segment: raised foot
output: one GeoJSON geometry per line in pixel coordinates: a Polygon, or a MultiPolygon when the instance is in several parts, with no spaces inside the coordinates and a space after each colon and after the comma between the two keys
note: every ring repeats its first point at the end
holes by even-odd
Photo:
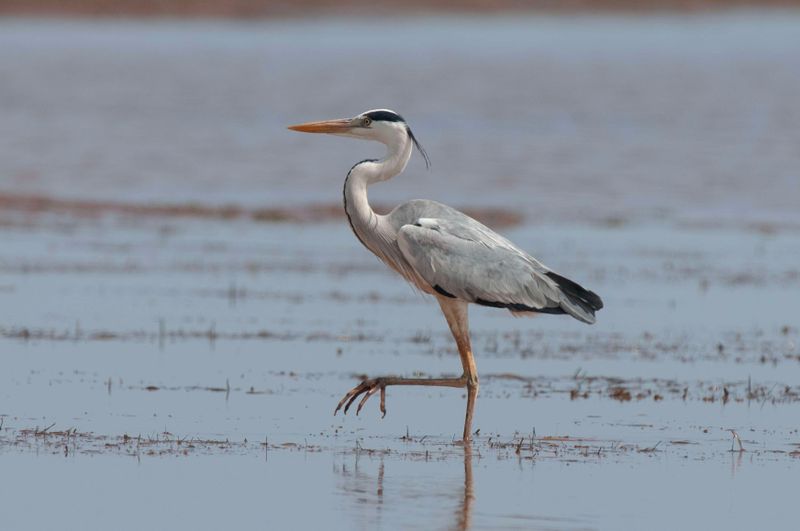
{"type": "Polygon", "coordinates": [[[370,397],[380,390],[381,394],[380,409],[383,417],[386,413],[385,400],[385,386],[394,385],[435,386],[455,387],[459,388],[467,386],[467,379],[463,376],[459,378],[412,378],[382,377],[365,380],[348,392],[338,404],[334,412],[335,416],[343,406],[345,415],[350,407],[360,395],[364,395],[357,408],[357,415],[370,397]]]}
{"type": "Polygon", "coordinates": [[[351,406],[360,395],[364,394],[356,410],[357,416],[369,398],[379,390],[381,391],[380,406],[380,410],[382,414],[382,418],[386,416],[385,397],[385,390],[387,383],[387,378],[375,378],[365,380],[345,394],[338,404],[334,412],[335,416],[344,405],[344,414],[346,414],[351,406]]]}

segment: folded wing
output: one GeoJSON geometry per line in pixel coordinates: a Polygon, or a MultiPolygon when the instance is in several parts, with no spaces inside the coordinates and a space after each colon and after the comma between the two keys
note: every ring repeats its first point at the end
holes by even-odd
{"type": "Polygon", "coordinates": [[[503,237],[473,219],[464,216],[457,219],[435,218],[419,218],[415,223],[402,226],[398,232],[398,244],[405,259],[424,280],[439,294],[486,306],[506,308],[515,313],[536,312],[543,313],[568,314],[586,323],[595,323],[594,312],[602,307],[602,302],[596,294],[553,272],[503,237]]]}

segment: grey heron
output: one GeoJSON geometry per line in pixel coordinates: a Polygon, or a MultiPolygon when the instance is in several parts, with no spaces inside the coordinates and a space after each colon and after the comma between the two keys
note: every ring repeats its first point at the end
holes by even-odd
{"type": "Polygon", "coordinates": [[[323,133],[383,143],[387,150],[383,159],[365,159],[351,168],[344,182],[344,211],[356,238],[382,261],[418,289],[436,298],[454,337],[464,373],[459,378],[418,378],[384,377],[366,379],[347,393],[337,405],[334,415],[344,406],[344,414],[362,394],[356,411],[357,415],[371,396],[380,391],[380,410],[384,416],[386,386],[411,385],[467,388],[467,403],[463,435],[464,442],[470,441],[474,407],[480,385],[468,329],[468,307],[470,303],[509,310],[513,315],[530,315],[538,313],[565,314],[585,323],[594,324],[596,312],[604,306],[599,296],[553,271],[505,238],[474,219],[446,205],[430,200],[413,200],[400,205],[384,216],[374,212],[368,201],[367,189],[370,185],[391,179],[405,170],[415,145],[429,167],[428,157],[403,118],[392,110],[378,109],[364,112],[352,118],[312,122],[290,126],[291,130],[309,133],[323,133]]]}

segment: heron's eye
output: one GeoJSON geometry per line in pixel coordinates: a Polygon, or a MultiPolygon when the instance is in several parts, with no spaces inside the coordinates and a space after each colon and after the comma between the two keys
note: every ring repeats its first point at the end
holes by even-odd
{"type": "Polygon", "coordinates": [[[371,118],[365,116],[362,122],[362,123],[364,127],[368,127],[370,126],[372,122],[371,118]]]}

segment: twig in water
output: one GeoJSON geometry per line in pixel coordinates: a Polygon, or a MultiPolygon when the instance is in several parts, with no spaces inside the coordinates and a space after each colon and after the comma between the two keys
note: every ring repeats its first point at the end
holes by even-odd
{"type": "Polygon", "coordinates": [[[777,385],[777,383],[772,385],[772,386],[766,394],[765,394],[761,403],[761,408],[762,410],[777,385]]]}
{"type": "Polygon", "coordinates": [[[36,435],[45,435],[47,431],[51,429],[56,424],[54,421],[53,423],[40,431],[41,430],[36,429],[35,434],[36,435]]]}
{"type": "Polygon", "coordinates": [[[658,447],[661,443],[663,441],[659,441],[652,447],[637,450],[641,453],[651,453],[656,452],[658,447]]]}
{"type": "Polygon", "coordinates": [[[520,455],[522,446],[525,438],[521,437],[518,444],[516,445],[515,454],[520,455]]]}
{"type": "Polygon", "coordinates": [[[746,451],[744,450],[742,442],[738,434],[735,430],[732,429],[728,431],[730,431],[732,435],[733,439],[732,440],[731,452],[734,452],[734,442],[738,443],[739,450],[737,451],[742,452],[746,451]]]}

